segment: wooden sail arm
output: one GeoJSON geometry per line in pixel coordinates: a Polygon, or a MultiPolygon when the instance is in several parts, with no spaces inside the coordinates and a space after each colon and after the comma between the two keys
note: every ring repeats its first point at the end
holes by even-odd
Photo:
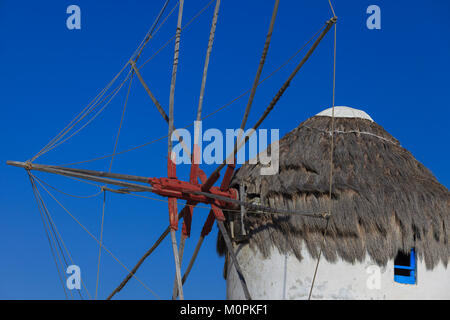
{"type": "Polygon", "coordinates": [[[27,170],[33,170],[57,174],[101,183],[114,185],[126,188],[142,190],[143,191],[153,192],[153,188],[151,186],[138,184],[130,182],[129,181],[143,182],[148,182],[148,178],[130,175],[113,173],[98,171],[79,169],[75,169],[48,165],[36,164],[28,162],[10,161],[5,162],[9,165],[23,168],[27,170]],[[127,181],[121,181],[121,180],[129,180],[127,181]]]}
{"type": "MultiPolygon", "coordinates": [[[[97,182],[105,184],[109,184],[127,188],[130,191],[142,191],[154,193],[164,197],[172,197],[193,202],[210,204],[213,203],[221,207],[229,207],[233,205],[231,202],[223,201],[223,199],[237,199],[237,191],[233,189],[223,191],[218,187],[212,187],[210,191],[221,198],[217,198],[207,197],[208,193],[200,194],[194,193],[201,190],[201,186],[197,184],[193,184],[189,182],[182,181],[175,178],[151,178],[132,175],[90,170],[69,168],[58,166],[47,165],[30,163],[31,162],[7,161],[8,165],[24,168],[27,170],[33,170],[45,172],[97,182]],[[148,183],[152,186],[137,184],[129,181],[148,183]]],[[[127,190],[120,190],[124,192],[127,190]]]]}
{"type": "Polygon", "coordinates": [[[328,214],[325,210],[317,212],[309,212],[276,208],[245,202],[238,200],[238,194],[237,190],[231,188],[226,192],[222,191],[219,187],[212,187],[209,192],[201,191],[201,186],[197,185],[189,185],[189,183],[181,181],[177,182],[171,181],[167,178],[151,178],[122,174],[80,169],[74,169],[48,165],[37,164],[15,161],[7,161],[8,165],[24,168],[28,170],[34,170],[51,173],[118,186],[125,188],[117,191],[121,193],[134,192],[150,192],[158,194],[162,196],[175,196],[180,199],[189,200],[209,204],[213,203],[221,207],[233,209],[239,209],[242,205],[248,210],[255,212],[288,215],[299,215],[317,218],[327,218],[328,214]],[[124,181],[116,179],[144,182],[149,183],[152,179],[153,185],[151,186],[124,181]]]}

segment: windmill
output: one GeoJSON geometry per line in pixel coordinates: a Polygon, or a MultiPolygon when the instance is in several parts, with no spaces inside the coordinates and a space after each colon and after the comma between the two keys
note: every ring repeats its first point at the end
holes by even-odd
{"type": "MultiPolygon", "coordinates": [[[[204,239],[210,232],[215,221],[218,226],[240,281],[246,299],[251,299],[251,295],[235,254],[225,226],[226,221],[223,210],[239,210],[243,209],[254,212],[276,214],[300,214],[313,218],[328,219],[330,212],[305,212],[281,209],[247,202],[238,191],[229,187],[235,168],[235,158],[239,150],[249,141],[250,135],[238,136],[234,144],[233,152],[208,177],[199,166],[199,150],[198,141],[194,141],[192,154],[177,133],[174,123],[174,98],[180,49],[180,41],[183,28],[182,24],[184,0],[179,0],[169,15],[178,7],[178,14],[173,57],[168,113],[147,84],[140,70],[146,62],[138,66],[142,51],[154,34],[165,21],[161,21],[170,0],[166,0],[155,21],[144,39],[130,59],[103,91],[62,131],[32,158],[25,162],[7,161],[9,165],[23,168],[27,171],[37,200],[44,215],[47,210],[37,189],[38,184],[45,188],[40,180],[31,173],[35,170],[103,184],[102,191],[121,193],[151,192],[167,199],[168,207],[169,225],[157,241],[146,253],[121,283],[108,297],[109,300],[128,283],[142,263],[170,232],[175,268],[175,278],[172,298],[184,299],[183,284],[187,279],[204,239]],[[129,70],[125,80],[137,77],[160,114],[168,124],[167,177],[145,177],[111,172],[111,165],[108,171],[98,171],[34,163],[37,158],[64,142],[80,130],[70,133],[74,126],[95,110],[94,108],[99,102],[110,101],[125,83],[123,82],[108,94],[108,90],[125,70],[129,70]],[[194,207],[199,204],[209,205],[210,209],[194,252],[183,276],[181,274],[181,265],[186,239],[189,238],[194,207]],[[177,175],[175,154],[173,151],[172,136],[176,137],[192,161],[188,180],[182,180],[177,175]],[[180,244],[177,243],[176,234],[179,228],[180,220],[182,220],[180,244]],[[214,186],[219,180],[223,168],[225,172],[219,186],[214,186]],[[178,211],[178,201],[185,201],[184,207],[178,211]],[[110,186],[121,187],[115,189],[110,186]]],[[[333,15],[311,39],[311,45],[306,53],[277,92],[259,119],[251,128],[256,131],[274,108],[295,77],[325,36],[335,24],[337,20],[330,2],[333,15]]],[[[261,75],[266,59],[278,10],[279,0],[275,0],[274,6],[264,46],[240,127],[241,131],[246,128],[247,121],[258,86],[261,82],[261,75]]],[[[202,117],[203,100],[210,57],[212,50],[221,1],[216,0],[205,59],[196,120],[200,121],[202,117]]],[[[106,250],[100,237],[99,246],[106,250]]],[[[116,155],[117,141],[112,157],[116,155]]],[[[207,5],[213,4],[214,0],[207,5]]]]}

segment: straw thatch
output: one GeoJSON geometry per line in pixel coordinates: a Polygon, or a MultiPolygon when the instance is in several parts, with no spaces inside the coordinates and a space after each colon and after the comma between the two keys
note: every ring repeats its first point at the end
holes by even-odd
{"type": "MultiPolygon", "coordinates": [[[[332,213],[322,257],[331,262],[341,259],[353,263],[364,260],[367,253],[378,265],[384,265],[400,251],[407,252],[414,246],[419,259],[424,259],[427,269],[431,269],[441,261],[447,266],[450,254],[450,194],[447,188],[440,184],[429,170],[418,161],[378,124],[367,119],[355,118],[335,118],[335,140],[332,200],[332,213]]],[[[321,212],[328,212],[329,192],[331,129],[331,116],[316,116],[307,120],[280,140],[280,167],[278,175],[260,176],[261,165],[244,164],[236,173],[231,185],[238,189],[240,183],[245,184],[247,200],[279,208],[321,212]]],[[[284,253],[291,252],[301,261],[301,250],[304,245],[312,257],[317,258],[322,243],[326,220],[308,217],[248,213],[244,221],[250,247],[259,249],[266,258],[274,247],[284,253]]],[[[236,219],[234,233],[239,234],[240,225],[239,218],[228,212],[228,219],[236,219]]],[[[225,249],[220,235],[218,241],[218,253],[223,254],[225,249]]]]}

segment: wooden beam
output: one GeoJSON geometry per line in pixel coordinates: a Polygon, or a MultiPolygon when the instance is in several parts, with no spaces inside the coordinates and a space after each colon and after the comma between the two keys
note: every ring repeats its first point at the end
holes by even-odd
{"type": "MultiPolygon", "coordinates": [[[[169,105],[168,138],[168,157],[170,157],[168,164],[168,175],[170,178],[171,165],[172,165],[171,161],[175,161],[173,152],[172,151],[172,141],[171,137],[174,130],[174,99],[176,79],[179,55],[179,51],[181,32],[181,27],[183,12],[184,0],[180,0],[176,33],[176,38],[174,52],[172,75],[170,89],[169,105]]],[[[177,247],[177,243],[175,231],[177,229],[171,224],[171,235],[173,252],[174,256],[175,266],[175,276],[180,300],[184,300],[181,277],[180,256],[177,247]]],[[[169,214],[173,214],[170,211],[171,209],[169,201],[169,214]]],[[[170,197],[168,201],[172,200],[170,197]]],[[[175,167],[174,163],[173,165],[174,169],[175,167]]]]}
{"type": "Polygon", "coordinates": [[[215,33],[218,16],[220,5],[221,0],[216,0],[216,3],[214,11],[213,18],[211,25],[210,33],[205,61],[200,92],[199,101],[196,120],[201,122],[201,118],[205,87],[206,83],[207,73],[209,65],[209,61],[212,49],[215,33]]]}
{"type": "MultiPolygon", "coordinates": [[[[137,179],[134,181],[148,181],[148,178],[136,176],[80,169],[67,170],[68,168],[53,166],[36,164],[14,161],[7,161],[8,165],[24,168],[28,170],[33,170],[45,172],[82,179],[108,184],[115,185],[126,188],[117,190],[118,193],[137,192],[155,192],[153,187],[114,179],[104,178],[105,177],[112,177],[120,179],[137,179]]],[[[318,212],[292,211],[284,209],[279,209],[250,203],[218,195],[200,191],[185,190],[182,192],[195,194],[222,201],[233,204],[238,208],[242,205],[247,209],[256,212],[263,212],[273,214],[291,215],[296,214],[309,217],[326,219],[329,215],[328,212],[318,212]]]]}

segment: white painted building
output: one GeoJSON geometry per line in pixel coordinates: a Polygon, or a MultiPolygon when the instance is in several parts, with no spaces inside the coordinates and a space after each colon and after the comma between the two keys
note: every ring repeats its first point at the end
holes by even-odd
{"type": "MultiPolygon", "coordinates": [[[[335,145],[332,207],[330,224],[310,299],[450,299],[450,268],[448,264],[450,253],[450,194],[447,188],[439,183],[433,175],[365,112],[347,107],[336,107],[334,111],[335,121],[335,145]]],[[[308,299],[326,224],[312,217],[246,214],[244,225],[247,235],[239,234],[242,226],[237,213],[228,213],[228,218],[233,221],[233,231],[236,254],[252,299],[308,299]]],[[[274,176],[259,176],[259,165],[246,164],[236,173],[232,183],[237,188],[241,183],[245,186],[247,200],[279,208],[319,212],[328,211],[329,200],[329,167],[330,134],[332,110],[328,109],[304,122],[280,140],[280,172],[274,176]]],[[[228,299],[245,299],[243,291],[234,266],[226,255],[225,273],[228,299]]],[[[219,236],[218,253],[225,253],[219,236]]]]}
{"type": "MultiPolygon", "coordinates": [[[[440,263],[432,270],[427,270],[422,260],[417,262],[417,281],[414,285],[398,283],[394,279],[394,261],[389,261],[387,265],[380,267],[368,257],[364,262],[353,264],[341,260],[335,263],[331,263],[325,260],[320,262],[311,299],[387,299],[391,300],[404,299],[450,299],[450,270],[440,263]]],[[[308,299],[317,259],[312,259],[304,249],[304,258],[301,262],[293,255],[281,253],[275,248],[268,259],[263,258],[260,252],[251,250],[247,244],[237,248],[238,259],[253,299],[268,299],[283,300],[288,299],[303,300],[308,299]]],[[[245,299],[236,271],[232,265],[228,263],[227,278],[227,299],[236,300],[245,299]]]]}

